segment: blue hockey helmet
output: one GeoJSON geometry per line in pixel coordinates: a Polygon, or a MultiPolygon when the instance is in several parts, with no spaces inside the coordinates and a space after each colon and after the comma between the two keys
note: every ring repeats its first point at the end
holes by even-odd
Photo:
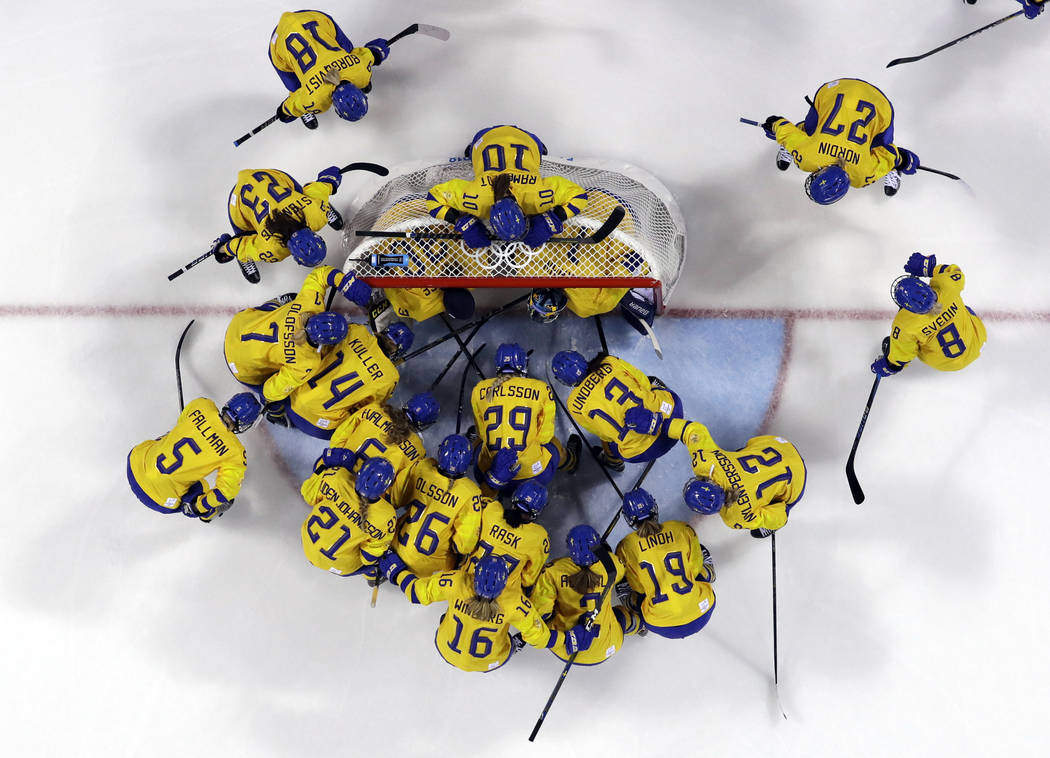
{"type": "Polygon", "coordinates": [[[503,343],[498,346],[495,355],[495,369],[497,373],[515,373],[523,375],[527,372],[528,357],[524,348],[516,343],[503,343]]]}
{"type": "Polygon", "coordinates": [[[924,314],[929,312],[937,302],[937,295],[929,284],[918,277],[907,275],[896,278],[891,287],[891,296],[894,302],[901,308],[917,314],[924,314]]]}
{"type": "Polygon", "coordinates": [[[403,355],[410,349],[414,339],[414,334],[408,326],[403,322],[398,321],[390,324],[386,328],[382,330],[381,334],[385,335],[393,344],[395,348],[393,354],[388,356],[392,359],[397,358],[403,355]]]}
{"type": "Polygon", "coordinates": [[[528,311],[530,319],[539,323],[550,323],[556,320],[569,301],[563,289],[555,288],[537,288],[532,291],[528,303],[528,311]]]}
{"type": "Polygon", "coordinates": [[[509,571],[507,563],[500,555],[488,554],[477,560],[474,571],[474,589],[477,595],[485,599],[494,600],[503,592],[509,577],[509,571]]]}
{"type": "Polygon", "coordinates": [[[379,457],[373,457],[366,460],[358,472],[354,486],[356,491],[360,496],[369,501],[376,501],[383,495],[394,481],[395,473],[393,466],[387,459],[379,457]]]}
{"type": "Polygon", "coordinates": [[[560,382],[569,386],[577,386],[587,373],[587,362],[583,355],[575,351],[565,350],[557,353],[553,357],[551,366],[554,377],[560,382]]]}
{"type": "Polygon", "coordinates": [[[348,327],[345,317],[338,313],[331,311],[327,311],[314,315],[307,320],[305,329],[309,340],[316,345],[331,345],[342,341],[348,333],[348,327]]]}
{"type": "Polygon", "coordinates": [[[465,436],[457,434],[450,434],[439,444],[437,454],[437,467],[441,473],[452,478],[460,478],[466,473],[472,460],[473,451],[469,441],[465,436]]]}
{"type": "Polygon", "coordinates": [[[343,80],[335,88],[332,95],[333,107],[340,118],[353,122],[357,121],[366,115],[368,108],[367,97],[363,91],[351,83],[343,80]]]}
{"type": "Polygon", "coordinates": [[[439,403],[431,392],[423,392],[411,396],[402,408],[415,428],[420,431],[435,423],[439,414],[439,403]]]}
{"type": "Polygon", "coordinates": [[[258,419],[262,409],[260,401],[252,392],[242,392],[231,397],[221,410],[221,416],[224,422],[230,430],[237,434],[244,432],[251,428],[258,419]]]}
{"type": "Polygon", "coordinates": [[[810,173],[805,182],[805,191],[808,197],[818,204],[825,205],[833,204],[845,196],[850,186],[849,176],[841,166],[834,164],[810,173]]]}
{"type": "Polygon", "coordinates": [[[326,255],[326,245],[322,237],[310,229],[305,227],[291,234],[288,240],[288,247],[294,260],[300,265],[308,267],[313,267],[322,263],[326,255]]]}
{"type": "Polygon", "coordinates": [[[539,516],[547,503],[548,497],[548,492],[545,486],[534,480],[526,480],[517,486],[512,495],[510,501],[512,506],[534,518],[539,516]]]}
{"type": "Polygon", "coordinates": [[[601,543],[601,538],[598,532],[588,524],[581,524],[570,529],[566,538],[566,543],[571,560],[577,565],[583,567],[591,565],[598,560],[595,551],[601,543]]]}
{"type": "Polygon", "coordinates": [[[622,512],[626,521],[631,528],[635,528],[646,519],[658,517],[658,506],[652,495],[644,489],[640,488],[626,492],[623,497],[622,512]]]}
{"type": "Polygon", "coordinates": [[[707,515],[719,512],[725,501],[725,492],[720,486],[709,480],[694,477],[687,482],[683,491],[683,497],[687,506],[696,513],[707,515]]]}
{"type": "Polygon", "coordinates": [[[517,240],[524,236],[527,229],[527,223],[525,215],[516,199],[512,197],[506,197],[493,204],[490,213],[489,222],[493,230],[502,239],[508,241],[517,240]]]}

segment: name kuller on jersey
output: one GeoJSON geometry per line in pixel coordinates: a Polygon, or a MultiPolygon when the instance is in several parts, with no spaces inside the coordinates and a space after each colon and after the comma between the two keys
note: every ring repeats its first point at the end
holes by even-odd
{"type": "Polygon", "coordinates": [[[370,374],[372,379],[380,379],[384,377],[382,368],[368,353],[368,347],[363,343],[359,337],[355,337],[343,346],[358,357],[366,370],[370,374]]]}
{"type": "MultiPolygon", "coordinates": [[[[382,539],[386,537],[387,532],[379,529],[365,520],[353,506],[341,498],[335,488],[322,481],[319,487],[319,494],[325,499],[333,503],[338,510],[349,520],[374,539],[382,539]]],[[[393,522],[387,526],[389,531],[393,531],[393,522]]]]}

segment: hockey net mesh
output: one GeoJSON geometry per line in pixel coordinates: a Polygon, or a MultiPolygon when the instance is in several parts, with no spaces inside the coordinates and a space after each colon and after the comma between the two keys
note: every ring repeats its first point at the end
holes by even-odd
{"type": "Polygon", "coordinates": [[[544,175],[556,174],[572,180],[587,191],[589,201],[583,212],[567,221],[560,237],[592,235],[619,205],[627,212],[617,228],[604,241],[595,244],[549,243],[535,250],[519,242],[494,242],[489,248],[469,249],[458,239],[387,238],[356,236],[356,230],[450,233],[453,226],[428,216],[424,199],[432,186],[454,178],[473,179],[471,164],[467,159],[456,159],[403,172],[387,181],[358,207],[342,238],[347,256],[346,268],[376,286],[393,287],[422,285],[422,280],[437,280],[433,286],[456,286],[456,280],[470,283],[466,286],[566,286],[583,287],[652,286],[665,304],[681,274],[685,258],[685,230],[681,215],[670,193],[655,179],[636,167],[618,163],[616,167],[631,171],[638,179],[610,169],[544,159],[540,165],[544,175]],[[374,267],[369,259],[373,255],[408,254],[408,267],[374,267]]]}

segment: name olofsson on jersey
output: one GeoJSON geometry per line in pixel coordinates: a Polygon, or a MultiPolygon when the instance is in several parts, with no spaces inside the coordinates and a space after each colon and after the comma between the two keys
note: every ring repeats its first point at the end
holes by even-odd
{"type": "Polygon", "coordinates": [[[929,337],[935,335],[939,330],[952,321],[958,312],[959,306],[958,302],[953,302],[950,306],[937,316],[933,322],[923,327],[922,331],[923,337],[929,337]]]}
{"type": "Polygon", "coordinates": [[[283,323],[283,340],[282,338],[284,359],[287,364],[296,364],[296,347],[293,337],[298,330],[300,321],[299,317],[302,307],[300,303],[294,302],[290,306],[283,323]]]}
{"type": "Polygon", "coordinates": [[[220,456],[224,456],[229,452],[229,448],[225,445],[219,433],[213,432],[210,424],[207,419],[201,411],[195,409],[188,414],[188,419],[193,426],[197,428],[202,437],[220,456]]]}
{"type": "Polygon", "coordinates": [[[608,376],[613,373],[613,367],[607,363],[602,362],[596,370],[590,374],[584,382],[573,394],[571,401],[572,409],[582,413],[587,400],[594,389],[601,385],[604,379],[608,376]]]}
{"type": "Polygon", "coordinates": [[[337,490],[327,483],[322,481],[319,488],[319,492],[323,498],[333,503],[338,510],[349,520],[374,539],[382,539],[386,536],[385,532],[379,529],[361,517],[360,513],[347,502],[341,498],[337,490]]]}

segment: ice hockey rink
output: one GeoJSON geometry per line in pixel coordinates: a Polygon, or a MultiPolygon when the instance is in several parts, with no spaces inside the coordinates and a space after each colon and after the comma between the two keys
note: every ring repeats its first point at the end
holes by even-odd
{"type": "MultiPolygon", "coordinates": [[[[434,756],[979,756],[1041,756],[1050,753],[1044,713],[1050,694],[1045,502],[1024,500],[1045,476],[1050,280],[1044,182],[1050,168],[1046,73],[1050,68],[1050,15],[1011,21],[918,63],[885,69],[889,59],[922,53],[1019,8],[1013,0],[698,2],[599,0],[333,2],[324,6],[357,45],[420,21],[449,28],[451,40],[405,37],[375,74],[368,117],[353,125],[325,113],[317,131],[276,123],[236,149],[231,141],[271,115],[284,93],[265,52],[282,3],[39,0],[6,10],[2,200],[8,272],[0,285],[0,322],[10,341],[2,383],[7,434],[0,530],[2,749],[7,756],[434,756]],[[224,365],[220,341],[232,313],[298,287],[307,271],[291,263],[262,267],[262,285],[247,285],[235,268],[207,262],[171,283],[165,278],[227,229],[226,196],[239,168],[278,167],[307,182],[323,167],[367,160],[386,165],[456,155],[480,127],[516,123],[540,135],[555,156],[590,155],[625,161],[654,173],[675,195],[687,220],[689,259],[666,316],[656,321],[665,360],[612,314],[606,320],[612,351],[663,378],[727,449],[763,431],[791,438],[808,463],[807,493],[776,540],[781,717],[773,685],[771,544],[686,511],[679,493],[690,473],[684,448],[661,458],[647,481],[665,517],[690,520],[718,567],[716,614],[703,632],[681,641],[633,637],[603,666],[572,670],[534,745],[526,740],[563,665],[548,652],[527,648],[492,675],[463,674],[438,657],[432,637],[444,605],[416,607],[385,585],[373,610],[364,580],[326,575],[304,559],[299,532],[307,511],[297,489],[322,444],[263,423],[245,436],[249,472],[234,508],[212,526],[147,510],[129,492],[124,461],[131,446],[169,430],[178,412],[172,353],[181,330],[195,318],[182,355],[185,394],[224,400],[239,389],[224,365]],[[896,143],[967,183],[924,173],[908,178],[892,200],[875,185],[825,209],[804,197],[802,171],[774,169],[775,144],[738,118],[804,117],[804,96],[845,75],[876,83],[895,104],[896,143]],[[954,375],[916,364],[881,384],[856,461],[867,502],[854,505],[843,470],[873,378],[869,368],[893,315],[889,286],[913,250],[964,267],[967,303],[984,318],[990,336],[979,361],[954,375]]],[[[572,478],[558,476],[544,521],[560,556],[567,527],[585,520],[603,530],[619,503],[591,459],[572,478]]],[[[556,349],[598,350],[594,327],[568,314],[548,329],[519,315],[493,320],[475,339],[488,369],[496,343],[513,338],[534,349],[533,376],[556,349]]],[[[404,368],[397,400],[426,387],[454,351],[451,342],[404,368]]],[[[438,389],[443,421],[423,435],[431,450],[454,425],[461,361],[438,389]]],[[[333,203],[349,218],[366,176],[348,173],[333,203]]],[[[338,232],[325,230],[332,265],[342,265],[338,232]]],[[[429,321],[418,328],[418,344],[445,331],[429,321]]],[[[616,479],[626,489],[639,471],[630,467],[616,479]]]]}

